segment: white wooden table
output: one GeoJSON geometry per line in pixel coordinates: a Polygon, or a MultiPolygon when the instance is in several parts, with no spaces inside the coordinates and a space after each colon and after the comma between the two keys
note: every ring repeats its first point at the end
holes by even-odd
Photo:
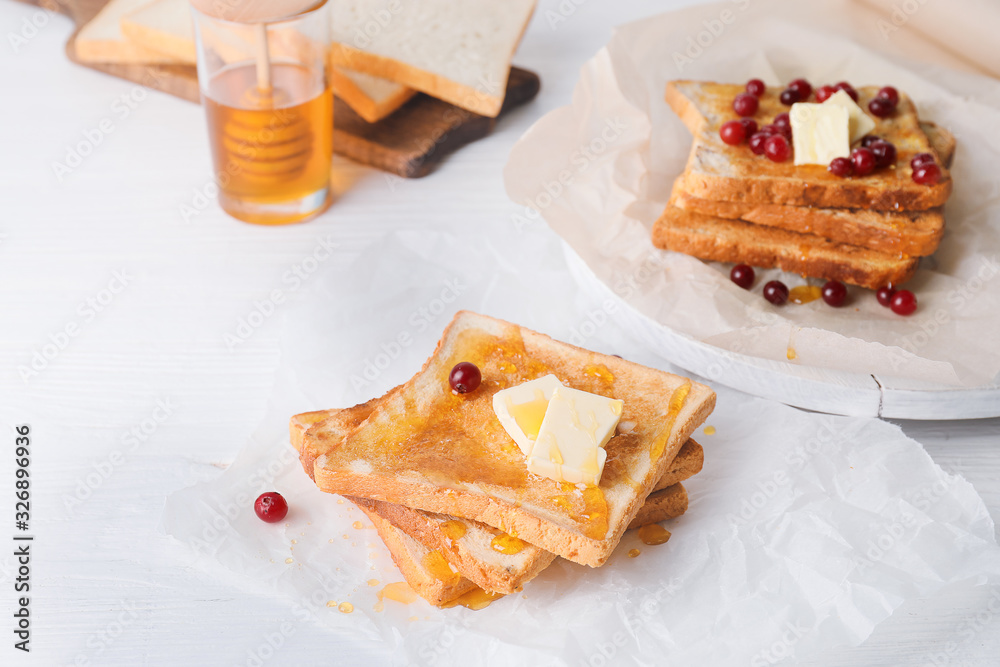
{"type": "MultiPolygon", "coordinates": [[[[504,120],[492,136],[455,154],[427,179],[408,183],[340,160],[336,164],[344,193],[328,213],[308,225],[266,230],[236,222],[198,199],[211,174],[201,108],[73,65],[62,54],[71,26],[65,18],[4,0],[0,5],[0,34],[27,36],[15,51],[8,36],[0,48],[0,129],[0,417],[5,425],[28,423],[32,426],[32,652],[29,657],[11,648],[14,560],[9,549],[2,549],[3,664],[203,664],[366,665],[387,663],[389,651],[379,644],[304,625],[282,636],[281,625],[294,619],[288,603],[246,594],[235,582],[193,569],[190,552],[157,530],[165,497],[175,490],[212,477],[233,458],[263,416],[278,358],[280,318],[270,318],[232,351],[225,341],[238,323],[325,234],[347,247],[360,247],[395,229],[475,229],[485,235],[506,233],[514,207],[505,196],[499,175],[510,146],[535,118],[568,100],[580,65],[608,40],[611,26],[670,7],[667,2],[543,0],[515,61],[541,74],[543,89],[537,101],[504,120]],[[92,144],[81,164],[60,179],[52,165],[81,143],[92,144]],[[268,637],[282,645],[267,661],[267,646],[268,637]],[[181,213],[183,204],[201,210],[188,220],[181,213]],[[111,132],[97,130],[109,118],[111,132]]],[[[827,655],[822,664],[850,665],[999,664],[1000,614],[989,612],[986,599],[958,593],[942,601],[905,605],[862,646],[827,655]],[[968,639],[960,631],[975,621],[983,628],[968,639]]],[[[995,520],[1000,518],[1000,420],[901,424],[945,469],[966,476],[983,496],[995,520]]],[[[2,466],[4,517],[13,513],[13,431],[5,427],[2,466]]],[[[529,298],[552,298],[541,284],[529,298]]],[[[547,251],[561,252],[553,234],[547,251]]]]}

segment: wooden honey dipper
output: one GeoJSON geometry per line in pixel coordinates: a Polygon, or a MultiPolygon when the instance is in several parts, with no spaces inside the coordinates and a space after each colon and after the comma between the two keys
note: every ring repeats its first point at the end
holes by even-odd
{"type": "Polygon", "coordinates": [[[289,18],[320,6],[327,0],[240,1],[230,0],[232,6],[219,0],[192,0],[192,5],[205,15],[231,22],[252,25],[254,29],[254,55],[257,85],[250,85],[240,98],[239,108],[222,128],[221,141],[227,152],[228,162],[246,178],[263,184],[297,177],[306,169],[313,150],[314,137],[308,121],[294,104],[291,94],[274,81],[268,37],[267,23],[289,18]]]}

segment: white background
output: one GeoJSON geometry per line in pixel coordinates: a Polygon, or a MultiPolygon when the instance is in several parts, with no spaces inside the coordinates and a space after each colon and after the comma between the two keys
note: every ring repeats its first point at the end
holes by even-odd
{"type": "MultiPolygon", "coordinates": [[[[0,414],[7,442],[1,449],[3,516],[12,516],[12,424],[31,423],[33,431],[33,651],[29,659],[12,650],[9,629],[2,631],[4,663],[74,664],[244,664],[269,635],[294,618],[288,603],[246,594],[236,582],[192,568],[193,555],[157,530],[165,496],[178,489],[213,477],[233,458],[263,417],[280,349],[280,310],[232,350],[224,338],[276,287],[290,299],[302,298],[308,290],[291,290],[281,277],[313,252],[319,238],[333,237],[345,261],[392,229],[451,231],[468,237],[509,235],[513,205],[502,190],[501,171],[512,143],[543,113],[568,102],[580,65],[608,40],[612,26],[683,3],[585,0],[554,27],[545,16],[560,3],[542,1],[514,62],[538,72],[544,85],[537,101],[503,119],[493,135],[452,155],[433,175],[418,181],[404,181],[337,159],[339,198],[329,212],[309,224],[273,229],[244,225],[225,216],[212,204],[186,221],[180,207],[201,205],[196,195],[211,179],[204,120],[200,107],[70,64],[62,51],[72,25],[57,14],[15,51],[8,39],[41,10],[3,0],[0,9],[0,271],[0,414]],[[59,179],[51,166],[107,119],[113,128],[75,170],[59,179]],[[38,374],[24,381],[17,371],[68,325],[77,332],[38,374]],[[158,401],[170,405],[170,414],[138,444],[126,434],[155,416],[158,401]],[[118,271],[128,283],[117,295],[105,291],[118,271]],[[85,306],[88,299],[104,299],[100,313],[85,306]],[[123,462],[108,463],[114,451],[123,451],[123,462]],[[85,500],[68,507],[67,499],[89,494],[85,500]]],[[[822,664],[932,664],[997,664],[998,614],[970,641],[955,633],[985,608],[983,600],[956,594],[942,601],[905,605],[861,647],[827,655],[822,664]]],[[[903,423],[906,433],[923,443],[939,465],[972,481],[997,521],[1000,514],[1000,419],[968,422],[903,423]]],[[[378,643],[298,624],[268,664],[384,664],[390,654],[378,643]]],[[[534,247],[509,261],[531,272],[531,256],[559,257],[560,245],[548,229],[535,229],[526,238],[534,247]]],[[[13,599],[10,549],[0,549],[3,628],[8,628],[13,599]]],[[[540,304],[567,296],[540,283],[524,296],[540,304]]],[[[619,353],[640,357],[638,344],[619,353]]]]}

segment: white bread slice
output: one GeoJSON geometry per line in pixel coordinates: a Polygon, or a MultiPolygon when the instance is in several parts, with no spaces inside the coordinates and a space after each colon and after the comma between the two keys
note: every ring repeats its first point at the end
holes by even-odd
{"type": "Polygon", "coordinates": [[[330,7],[333,47],[331,56],[334,64],[401,83],[466,110],[489,117],[497,117],[502,106],[512,57],[534,10],[536,0],[427,0],[387,3],[382,0],[330,0],[330,7]]]}
{"type": "Polygon", "coordinates": [[[317,440],[313,479],[324,491],[385,501],[440,514],[448,514],[484,523],[565,558],[595,567],[605,562],[647,496],[667,470],[691,432],[703,422],[714,406],[715,395],[709,388],[682,377],[577,348],[513,324],[463,311],[449,325],[433,356],[413,379],[381,399],[369,416],[344,438],[340,433],[324,431],[322,422],[308,431],[306,441],[317,440]],[[552,372],[572,387],[625,400],[622,421],[629,429],[614,436],[606,446],[608,457],[600,486],[576,487],[529,474],[521,454],[492,413],[492,396],[497,390],[552,372]],[[461,360],[476,363],[484,376],[482,386],[466,395],[451,394],[447,378],[452,367],[461,360]]]}
{"type": "Polygon", "coordinates": [[[333,66],[331,70],[331,82],[334,94],[349,105],[361,118],[370,123],[374,123],[388,116],[404,104],[418,92],[402,84],[366,74],[333,66]]]}
{"type": "Polygon", "coordinates": [[[121,32],[132,42],[192,65],[196,62],[196,50],[193,21],[190,3],[186,0],[155,0],[121,17],[121,32]]]}
{"type": "Polygon", "coordinates": [[[120,19],[146,5],[150,0],[110,0],[77,34],[74,41],[76,57],[83,62],[98,62],[131,64],[140,63],[163,64],[182,64],[190,62],[145,46],[140,42],[135,42],[127,38],[122,31],[120,19]]]}

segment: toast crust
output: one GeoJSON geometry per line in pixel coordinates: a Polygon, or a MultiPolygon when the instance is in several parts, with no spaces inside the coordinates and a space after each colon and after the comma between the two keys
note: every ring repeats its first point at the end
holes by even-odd
{"type": "MultiPolygon", "coordinates": [[[[917,211],[942,206],[951,194],[952,182],[949,170],[943,164],[941,182],[929,187],[913,182],[909,161],[918,153],[932,151],[932,146],[921,128],[914,103],[903,93],[893,117],[877,120],[873,133],[891,141],[897,148],[897,166],[893,169],[880,169],[865,177],[839,178],[820,165],[794,165],[791,161],[779,163],[752,154],[746,146],[729,146],[718,137],[721,124],[736,117],[731,107],[732,101],[744,88],[740,85],[671,80],[667,85],[665,99],[695,136],[686,171],[679,181],[680,190],[697,199],[753,204],[771,204],[825,208],[869,209],[888,211],[917,211]]],[[[769,88],[760,98],[760,107],[754,117],[761,125],[788,108],[779,102],[780,88],[769,88]]],[[[858,88],[860,106],[864,109],[879,90],[875,87],[858,88]]]]}
{"type": "Polygon", "coordinates": [[[689,499],[685,488],[682,484],[678,483],[652,493],[629,525],[630,530],[680,516],[687,511],[689,499]]]}
{"type": "Polygon", "coordinates": [[[315,483],[325,491],[369,498],[485,523],[575,562],[599,567],[605,561],[648,494],[670,466],[681,445],[714,408],[714,391],[690,380],[570,346],[516,325],[462,311],[454,318],[423,370],[386,400],[336,448],[326,452],[322,424],[309,430],[305,438],[318,440],[314,472],[315,483]],[[630,433],[615,435],[605,448],[609,455],[600,487],[563,489],[558,483],[526,473],[522,455],[492,416],[492,395],[497,390],[551,372],[575,388],[625,398],[623,420],[637,425],[630,433]],[[451,367],[461,359],[476,362],[483,374],[483,385],[473,394],[463,397],[444,392],[451,367]],[[583,371],[590,367],[605,369],[590,376],[583,371]],[[464,433],[466,425],[474,425],[475,435],[464,433]],[[602,387],[605,377],[612,377],[611,385],[602,387]]]}
{"type": "Polygon", "coordinates": [[[344,101],[362,118],[369,123],[375,123],[390,115],[409,101],[418,91],[401,85],[396,93],[379,101],[372,98],[353,81],[348,74],[336,67],[330,67],[330,74],[331,87],[335,95],[344,101]]]}
{"type": "Polygon", "coordinates": [[[867,249],[833,242],[816,236],[724,218],[703,215],[668,205],[653,227],[652,240],[656,247],[680,252],[711,261],[744,263],[763,268],[776,268],[808,276],[835,280],[874,289],[890,284],[898,285],[911,278],[918,265],[918,258],[895,257],[867,249]]]}
{"type": "Polygon", "coordinates": [[[928,256],[936,250],[943,236],[945,223],[941,208],[900,213],[850,209],[831,209],[773,204],[752,204],[706,200],[693,197],[676,187],[670,203],[678,208],[712,217],[734,219],[804,234],[811,234],[840,243],[861,247],[891,255],[928,256]]]}
{"type": "Polygon", "coordinates": [[[394,526],[387,520],[372,510],[370,504],[363,499],[349,498],[372,522],[388,550],[392,559],[411,588],[418,594],[433,605],[442,605],[477,587],[472,581],[458,575],[439,578],[424,565],[425,561],[433,552],[394,526]]]}

